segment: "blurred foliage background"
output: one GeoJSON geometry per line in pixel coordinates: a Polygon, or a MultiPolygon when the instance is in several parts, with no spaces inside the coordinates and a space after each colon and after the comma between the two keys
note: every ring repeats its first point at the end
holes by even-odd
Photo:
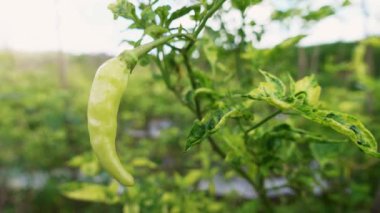
{"type": "MultiPolygon", "coordinates": [[[[72,55],[59,52],[39,53],[28,53],[4,50],[0,52],[0,212],[232,212],[260,212],[260,204],[253,188],[229,167],[241,163],[238,153],[231,153],[222,161],[206,143],[185,153],[186,138],[195,118],[191,111],[168,90],[161,74],[153,63],[137,67],[132,76],[120,107],[117,146],[119,154],[137,180],[136,186],[125,189],[118,185],[100,167],[91,152],[86,121],[87,100],[92,79],[98,66],[111,56],[105,55],[72,55]],[[61,192],[71,189],[84,189],[68,195],[77,199],[70,199],[61,192]]],[[[228,79],[220,86],[220,91],[238,85],[242,91],[252,89],[262,81],[258,69],[266,70],[277,76],[285,77],[290,74],[297,79],[314,73],[322,87],[322,104],[332,109],[350,113],[360,118],[378,139],[380,138],[380,37],[369,37],[360,41],[348,43],[340,42],[305,47],[296,45],[303,36],[291,38],[272,48],[263,49],[257,48],[244,40],[236,42],[233,35],[226,30],[216,31],[206,27],[204,35],[196,45],[198,56],[192,59],[201,73],[205,70],[216,70],[216,79],[228,79]],[[209,64],[210,48],[214,48],[217,60],[213,66],[209,64]],[[222,45],[212,43],[222,38],[227,38],[222,45]]],[[[365,155],[350,144],[314,144],[302,143],[302,139],[268,134],[276,131],[276,126],[285,123],[333,138],[340,138],[336,133],[290,114],[285,114],[275,118],[271,124],[259,129],[255,136],[258,140],[257,151],[268,162],[260,168],[274,212],[299,212],[308,209],[312,212],[359,212],[380,211],[380,160],[365,155]]],[[[273,109],[258,102],[253,108],[255,120],[269,113],[273,109]]],[[[318,20],[319,16],[330,15],[329,9],[322,9],[318,17],[315,13],[303,15],[305,20],[318,20]]],[[[289,10],[287,15],[279,12],[272,16],[275,21],[298,12],[289,10]]],[[[232,132],[226,130],[220,137],[239,142],[232,132]]],[[[244,10],[247,5],[240,5],[238,1],[233,1],[234,9],[244,10]]],[[[181,82],[183,68],[179,67],[176,81],[181,82]]],[[[179,98],[186,103],[186,94],[179,98]]],[[[228,144],[224,143],[222,147],[228,151],[228,144]]],[[[229,128],[233,129],[236,124],[232,123],[229,128]]]]}

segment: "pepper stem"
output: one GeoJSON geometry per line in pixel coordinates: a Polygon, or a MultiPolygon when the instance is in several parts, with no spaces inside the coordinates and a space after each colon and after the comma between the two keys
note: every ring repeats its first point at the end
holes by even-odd
{"type": "Polygon", "coordinates": [[[149,43],[145,44],[135,48],[136,49],[131,50],[138,58],[146,54],[150,51],[158,46],[159,46],[174,38],[176,36],[174,35],[169,35],[171,36],[162,37],[149,43]]]}
{"type": "Polygon", "coordinates": [[[177,34],[173,34],[165,37],[162,37],[149,43],[142,45],[131,50],[125,50],[118,56],[121,57],[123,61],[125,61],[127,65],[129,70],[132,71],[140,57],[146,54],[153,49],[163,44],[176,37],[185,37],[188,39],[193,40],[193,39],[190,35],[178,33],[177,34]]]}

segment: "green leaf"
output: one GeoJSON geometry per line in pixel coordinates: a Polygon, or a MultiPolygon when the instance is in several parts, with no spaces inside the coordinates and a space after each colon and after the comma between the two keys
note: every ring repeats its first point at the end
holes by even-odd
{"type": "Polygon", "coordinates": [[[186,147],[185,149],[186,151],[196,144],[200,143],[202,139],[206,138],[207,132],[205,127],[206,126],[201,123],[201,121],[196,120],[193,125],[187,138],[186,147]]]}
{"type": "Polygon", "coordinates": [[[151,24],[155,24],[155,15],[156,15],[154,11],[153,11],[151,6],[150,5],[148,6],[143,7],[143,9],[141,13],[141,19],[140,19],[144,24],[144,26],[150,26],[151,24]]]}
{"type": "Polygon", "coordinates": [[[190,149],[193,146],[200,143],[203,139],[219,130],[224,124],[229,116],[232,116],[236,111],[235,109],[229,108],[224,107],[224,108],[217,109],[210,112],[200,121],[195,121],[193,125],[187,138],[186,148],[186,151],[190,149]]]}
{"type": "Polygon", "coordinates": [[[274,94],[281,97],[285,96],[286,91],[286,87],[285,86],[281,80],[275,76],[267,72],[260,70],[260,72],[264,77],[266,81],[272,84],[275,90],[274,94]]]}
{"type": "Polygon", "coordinates": [[[298,36],[291,37],[286,39],[282,42],[274,47],[276,48],[274,49],[285,49],[285,50],[289,49],[289,48],[294,46],[299,43],[302,39],[306,37],[306,35],[296,35],[298,36]]]}
{"type": "Polygon", "coordinates": [[[300,80],[295,83],[294,94],[299,94],[297,93],[305,92],[306,94],[306,99],[307,104],[313,106],[318,104],[321,91],[321,87],[318,84],[316,80],[314,75],[310,75],[312,76],[307,76],[300,80]]]}
{"type": "Polygon", "coordinates": [[[140,157],[138,158],[134,158],[132,162],[131,163],[132,166],[135,167],[146,167],[152,169],[157,168],[157,164],[153,162],[150,159],[146,158],[140,157]]]}
{"type": "Polygon", "coordinates": [[[165,6],[160,6],[156,8],[155,13],[159,16],[160,20],[160,24],[162,27],[166,21],[169,15],[169,12],[171,8],[169,5],[163,5],[165,6]]]}
{"type": "Polygon", "coordinates": [[[350,115],[343,113],[333,111],[323,110],[319,110],[306,105],[301,105],[303,106],[298,106],[294,109],[300,112],[302,116],[308,119],[320,124],[331,128],[337,132],[342,134],[346,136],[353,142],[363,151],[368,154],[372,155],[377,152],[377,144],[376,140],[370,131],[356,118],[350,115]]]}
{"type": "Polygon", "coordinates": [[[203,87],[201,88],[197,88],[194,92],[194,98],[196,97],[204,94],[209,95],[215,96],[219,95],[212,89],[203,87]]]}
{"type": "Polygon", "coordinates": [[[148,54],[143,55],[145,56],[140,57],[139,62],[138,61],[139,65],[143,66],[147,66],[151,64],[152,56],[148,54]]]}
{"type": "Polygon", "coordinates": [[[327,144],[311,143],[310,146],[309,146],[313,156],[321,165],[323,165],[329,162],[333,159],[338,158],[341,153],[342,147],[340,144],[330,143],[332,144],[327,144]]]}
{"type": "Polygon", "coordinates": [[[131,24],[128,28],[131,29],[141,29],[145,27],[138,21],[136,21],[136,22],[131,24]]]}
{"type": "Polygon", "coordinates": [[[187,14],[191,11],[193,10],[195,11],[200,10],[200,4],[195,4],[188,7],[182,7],[181,9],[174,11],[166,22],[166,26],[169,26],[172,21],[181,17],[187,14]]]}
{"type": "Polygon", "coordinates": [[[342,4],[343,7],[350,6],[352,4],[350,0],[344,0],[342,4]]]}
{"type": "Polygon", "coordinates": [[[79,167],[81,172],[86,175],[88,176],[92,176],[97,174],[100,170],[100,166],[99,163],[93,153],[86,152],[86,153],[79,155],[75,156],[68,161],[68,165],[72,167],[79,167]]]}
{"type": "Polygon", "coordinates": [[[239,166],[245,163],[249,163],[250,159],[250,155],[247,151],[247,149],[245,145],[245,142],[243,138],[240,134],[235,134],[237,133],[228,130],[224,130],[226,131],[223,131],[223,138],[225,142],[228,147],[228,151],[226,156],[225,161],[235,166],[239,166]]]}
{"type": "Polygon", "coordinates": [[[128,204],[124,204],[123,208],[122,213],[137,213],[141,212],[140,209],[140,207],[138,203],[126,203],[128,204]]]}
{"type": "Polygon", "coordinates": [[[232,0],[232,6],[240,10],[241,11],[245,11],[246,8],[252,5],[260,3],[263,0],[232,0]]]}
{"type": "Polygon", "coordinates": [[[161,36],[165,33],[168,32],[168,29],[161,26],[155,25],[151,25],[145,29],[145,33],[153,37],[153,38],[157,38],[161,36]]]}
{"type": "Polygon", "coordinates": [[[274,12],[271,16],[272,20],[276,20],[281,21],[288,19],[292,17],[300,15],[302,12],[302,10],[298,8],[291,8],[291,9],[283,11],[284,10],[280,10],[274,11],[274,12]]]}
{"type": "Polygon", "coordinates": [[[117,2],[115,3],[109,4],[108,9],[111,10],[114,15],[114,19],[116,19],[121,16],[127,19],[136,20],[137,18],[135,6],[133,4],[126,0],[117,0],[117,2]]]}
{"type": "Polygon", "coordinates": [[[291,107],[291,103],[289,103],[285,101],[286,97],[286,90],[285,86],[281,80],[273,75],[269,73],[264,71],[260,71],[261,73],[265,78],[266,82],[260,82],[259,86],[248,94],[248,96],[252,98],[252,99],[265,101],[279,108],[283,109],[287,109],[291,107]]]}
{"type": "Polygon", "coordinates": [[[135,48],[135,47],[140,46],[143,39],[141,37],[140,39],[136,41],[130,40],[124,40],[121,42],[127,42],[127,43],[135,48]]]}
{"type": "Polygon", "coordinates": [[[213,83],[209,76],[207,74],[204,70],[201,70],[197,68],[196,67],[193,71],[193,76],[195,79],[196,87],[199,88],[203,87],[210,88],[212,87],[213,83]]]}
{"type": "Polygon", "coordinates": [[[204,40],[202,47],[204,53],[212,69],[213,76],[214,76],[216,69],[217,62],[218,58],[218,51],[216,46],[214,42],[211,37],[205,35],[204,40]]]}
{"type": "Polygon", "coordinates": [[[307,15],[303,16],[304,19],[308,21],[317,21],[322,19],[335,13],[335,10],[330,6],[326,5],[324,6],[323,6],[317,10],[309,12],[307,15]]]}
{"type": "MultiPolygon", "coordinates": [[[[319,99],[321,89],[316,81],[314,76],[308,76],[294,83],[293,79],[290,82],[290,94],[286,95],[285,92],[285,87],[280,79],[263,71],[262,73],[265,77],[266,82],[261,82],[258,88],[251,91],[248,95],[251,99],[264,101],[281,109],[286,110],[294,110],[300,113],[304,117],[319,124],[326,126],[347,137],[358,146],[359,149],[372,156],[380,158],[380,153],[377,152],[377,144],[376,140],[370,131],[355,117],[344,113],[326,110],[321,110],[316,107],[319,99]]],[[[312,140],[317,140],[315,136],[312,140]]]]}
{"type": "Polygon", "coordinates": [[[203,174],[202,170],[201,170],[193,169],[195,170],[190,170],[183,179],[183,184],[187,186],[191,186],[195,184],[195,183],[199,181],[203,174]]]}
{"type": "Polygon", "coordinates": [[[119,197],[117,193],[118,186],[114,183],[109,186],[105,186],[97,184],[72,182],[71,183],[67,183],[60,185],[60,190],[62,194],[66,197],[71,199],[92,202],[99,202],[109,204],[114,204],[120,202],[119,197]]]}
{"type": "Polygon", "coordinates": [[[214,90],[210,88],[202,87],[200,87],[195,90],[189,89],[191,90],[188,90],[184,93],[183,98],[184,101],[192,106],[195,104],[195,99],[198,97],[204,97],[204,96],[212,98],[219,97],[221,96],[214,90]]]}

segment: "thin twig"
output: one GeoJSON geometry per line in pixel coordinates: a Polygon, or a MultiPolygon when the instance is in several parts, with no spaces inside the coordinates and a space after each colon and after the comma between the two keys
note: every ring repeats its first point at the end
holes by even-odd
{"type": "Polygon", "coordinates": [[[170,47],[170,48],[176,51],[179,51],[180,53],[181,49],[169,43],[164,44],[170,47]]]}
{"type": "MultiPolygon", "coordinates": [[[[183,50],[182,54],[184,58],[185,66],[189,76],[191,85],[193,90],[197,89],[196,81],[194,77],[194,75],[189,59],[188,55],[190,48],[194,45],[195,41],[196,40],[190,41],[183,50]]],[[[201,22],[193,34],[193,38],[195,38],[196,39],[204,27],[207,21],[222,5],[225,1],[226,0],[221,0],[215,4],[208,12],[202,20],[201,22]]],[[[214,139],[214,138],[210,136],[207,138],[213,150],[214,151],[223,159],[225,159],[226,155],[224,151],[219,147],[217,143],[214,139]]],[[[236,172],[242,177],[246,180],[255,188],[257,188],[257,186],[253,180],[248,174],[248,173],[241,168],[237,167],[233,167],[236,172]]],[[[196,115],[199,120],[201,120],[203,116],[201,111],[199,98],[195,97],[195,99],[196,115]]]]}
{"type": "Polygon", "coordinates": [[[271,114],[253,126],[247,130],[246,129],[245,135],[248,135],[250,132],[259,127],[274,117],[282,112],[282,110],[277,110],[277,111],[271,114]]]}
{"type": "MultiPolygon", "coordinates": [[[[186,52],[183,52],[183,55],[186,69],[188,73],[189,79],[190,77],[190,82],[193,90],[196,90],[197,88],[196,82],[195,80],[193,71],[189,61],[189,59],[186,52]]],[[[199,99],[200,98],[196,97],[194,99],[195,105],[195,109],[197,117],[200,121],[202,119],[202,115],[200,105],[199,99]]]]}
{"type": "MultiPolygon", "coordinates": [[[[216,141],[215,140],[212,136],[208,136],[208,138],[207,138],[210,143],[211,146],[213,150],[214,151],[223,159],[227,158],[226,157],[226,155],[222,149],[218,146],[216,141]]],[[[256,189],[258,188],[257,185],[248,174],[248,173],[241,168],[239,167],[233,167],[234,170],[242,177],[248,182],[256,189]]]]}
{"type": "MultiPolygon", "coordinates": [[[[165,84],[170,91],[172,91],[172,92],[180,102],[181,104],[185,106],[191,111],[194,113],[196,113],[194,109],[185,102],[184,101],[181,97],[181,96],[173,86],[169,84],[165,81],[164,80],[165,84]]],[[[163,76],[164,69],[165,69],[162,65],[160,60],[158,54],[157,55],[155,62],[161,73],[163,76]]]]}
{"type": "MultiPolygon", "coordinates": [[[[202,20],[196,29],[193,34],[193,38],[196,39],[201,31],[202,31],[205,26],[205,25],[210,17],[221,7],[226,0],[220,0],[220,1],[215,3],[212,7],[206,14],[203,18],[202,20]]],[[[187,50],[188,50],[194,45],[195,41],[195,40],[191,41],[190,41],[184,49],[187,50]]]]}

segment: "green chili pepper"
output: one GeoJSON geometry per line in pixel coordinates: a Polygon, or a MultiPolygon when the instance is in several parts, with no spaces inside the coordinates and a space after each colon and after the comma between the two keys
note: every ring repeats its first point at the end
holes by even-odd
{"type": "Polygon", "coordinates": [[[121,98],[126,87],[129,75],[135,66],[139,58],[140,57],[156,47],[163,44],[176,36],[183,36],[179,34],[175,34],[167,37],[163,37],[152,42],[141,46],[129,51],[126,51],[117,57],[110,59],[100,66],[96,73],[90,93],[88,105],[88,127],[92,148],[100,163],[108,173],[125,186],[130,186],[134,184],[134,180],[131,174],[125,170],[117,155],[115,142],[117,127],[117,114],[121,98]]]}
{"type": "Polygon", "coordinates": [[[117,57],[107,61],[98,69],[92,87],[88,107],[88,125],[91,144],[94,151],[102,166],[121,183],[124,185],[133,185],[134,181],[132,175],[126,172],[117,156],[115,144],[115,140],[117,127],[117,117],[118,107],[124,90],[125,90],[129,74],[126,64],[117,57]]]}

